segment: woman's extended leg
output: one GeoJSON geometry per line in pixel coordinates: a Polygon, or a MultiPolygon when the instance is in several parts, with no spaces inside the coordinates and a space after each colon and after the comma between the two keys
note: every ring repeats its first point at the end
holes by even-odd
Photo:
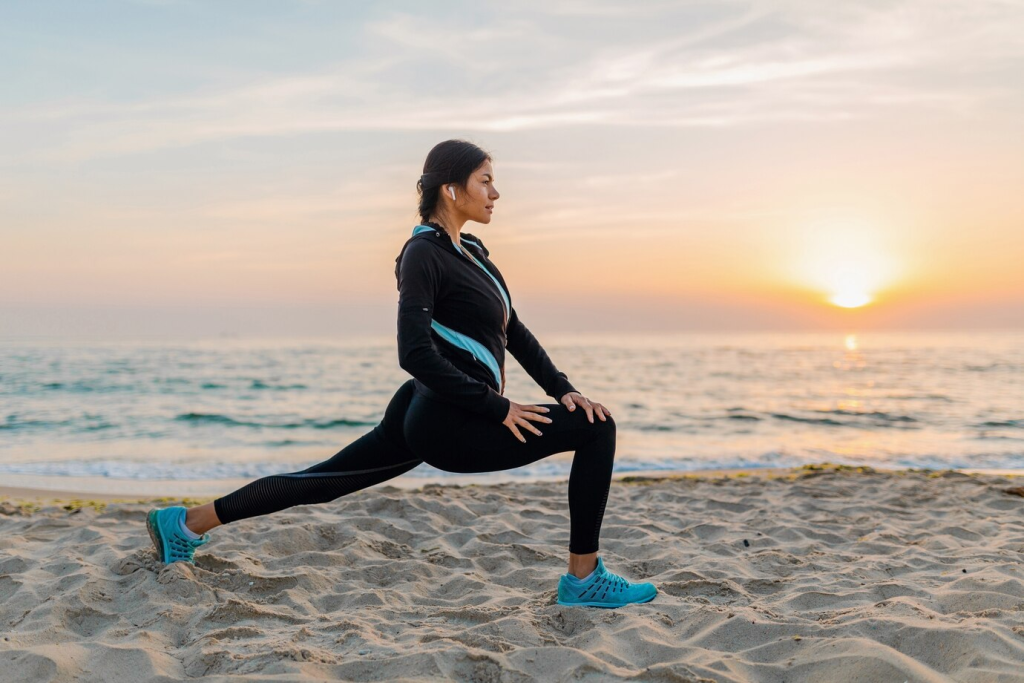
{"type": "Polygon", "coordinates": [[[399,388],[389,403],[382,421],[372,430],[344,448],[331,458],[299,472],[268,476],[257,480],[208,504],[189,509],[180,506],[151,510],[147,517],[147,527],[162,562],[182,561],[191,562],[196,548],[209,540],[204,533],[222,524],[277,511],[300,504],[322,503],[387,480],[410,470],[422,462],[408,449],[403,432],[404,417],[413,393],[413,381],[409,380],[399,388]]]}
{"type": "MultiPolygon", "coordinates": [[[[382,421],[372,430],[344,448],[329,459],[298,472],[266,476],[252,482],[235,491],[217,499],[211,504],[218,524],[225,524],[247,518],[267,514],[297,505],[323,503],[401,475],[419,465],[423,461],[411,453],[405,441],[402,427],[406,411],[413,393],[413,381],[409,380],[398,390],[389,403],[382,421]]],[[[192,528],[186,519],[186,524],[196,533],[202,533],[209,529],[192,528]]]]}

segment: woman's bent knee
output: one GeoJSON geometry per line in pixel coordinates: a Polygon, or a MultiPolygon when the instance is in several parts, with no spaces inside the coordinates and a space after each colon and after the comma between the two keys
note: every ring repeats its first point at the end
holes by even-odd
{"type": "Polygon", "coordinates": [[[585,434],[588,434],[595,438],[614,441],[616,434],[616,425],[614,419],[610,416],[605,416],[604,421],[595,415],[593,424],[588,421],[585,414],[583,416],[583,424],[581,428],[585,434]]]}

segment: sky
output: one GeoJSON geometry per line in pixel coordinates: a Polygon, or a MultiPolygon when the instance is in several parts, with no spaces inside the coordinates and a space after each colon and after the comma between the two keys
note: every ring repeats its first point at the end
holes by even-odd
{"type": "Polygon", "coordinates": [[[0,338],[394,335],[397,298],[393,261],[418,221],[415,185],[430,147],[451,137],[473,141],[492,155],[499,198],[490,225],[468,223],[463,230],[481,237],[504,276],[521,319],[536,332],[1024,329],[1024,3],[1016,0],[869,2],[553,0],[411,2],[132,0],[83,2],[41,0],[0,5],[0,338]]]}

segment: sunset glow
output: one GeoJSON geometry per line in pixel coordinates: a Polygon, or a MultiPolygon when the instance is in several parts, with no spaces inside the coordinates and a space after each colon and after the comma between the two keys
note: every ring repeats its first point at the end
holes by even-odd
{"type": "Polygon", "coordinates": [[[1024,327],[1023,229],[1024,89],[1020,89],[1022,13],[997,1],[860,5],[633,3],[618,0],[572,3],[451,4],[432,9],[393,3],[271,3],[251,12],[231,3],[188,4],[177,0],[83,3],[6,3],[0,12],[9,64],[0,116],[0,335],[122,331],[326,334],[393,333],[394,260],[418,219],[415,185],[430,147],[450,137],[471,140],[492,154],[500,196],[490,223],[463,226],[485,241],[523,317],[540,331],[698,329],[879,329],[1024,327]]]}

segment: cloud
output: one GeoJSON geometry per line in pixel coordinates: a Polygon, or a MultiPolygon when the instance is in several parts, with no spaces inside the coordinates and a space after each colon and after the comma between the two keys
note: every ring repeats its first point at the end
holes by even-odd
{"type": "Polygon", "coordinates": [[[45,104],[30,103],[7,108],[0,118],[4,145],[13,160],[58,163],[144,152],[248,136],[265,137],[352,131],[517,131],[597,125],[690,127],[733,126],[781,121],[830,121],[872,116],[891,107],[940,106],[966,112],[979,101],[997,97],[1019,103],[1019,88],[990,79],[974,87],[966,77],[951,83],[944,76],[954,69],[959,75],[1018,60],[1024,51],[1017,37],[1023,27],[1013,2],[915,2],[868,6],[780,2],[769,6],[736,4],[708,6],[690,3],[550,3],[521,6],[517,13],[486,20],[454,13],[449,18],[395,12],[365,23],[365,53],[318,70],[233,83],[203,84],[190,93],[125,103],[75,99],[45,104]],[[651,37],[605,42],[549,20],[551,15],[585,15],[610,26],[630,20],[648,27],[651,37]],[[690,19],[677,30],[665,31],[663,13],[686,9],[690,19]],[[703,7],[709,16],[702,21],[693,18],[703,7]]]}

